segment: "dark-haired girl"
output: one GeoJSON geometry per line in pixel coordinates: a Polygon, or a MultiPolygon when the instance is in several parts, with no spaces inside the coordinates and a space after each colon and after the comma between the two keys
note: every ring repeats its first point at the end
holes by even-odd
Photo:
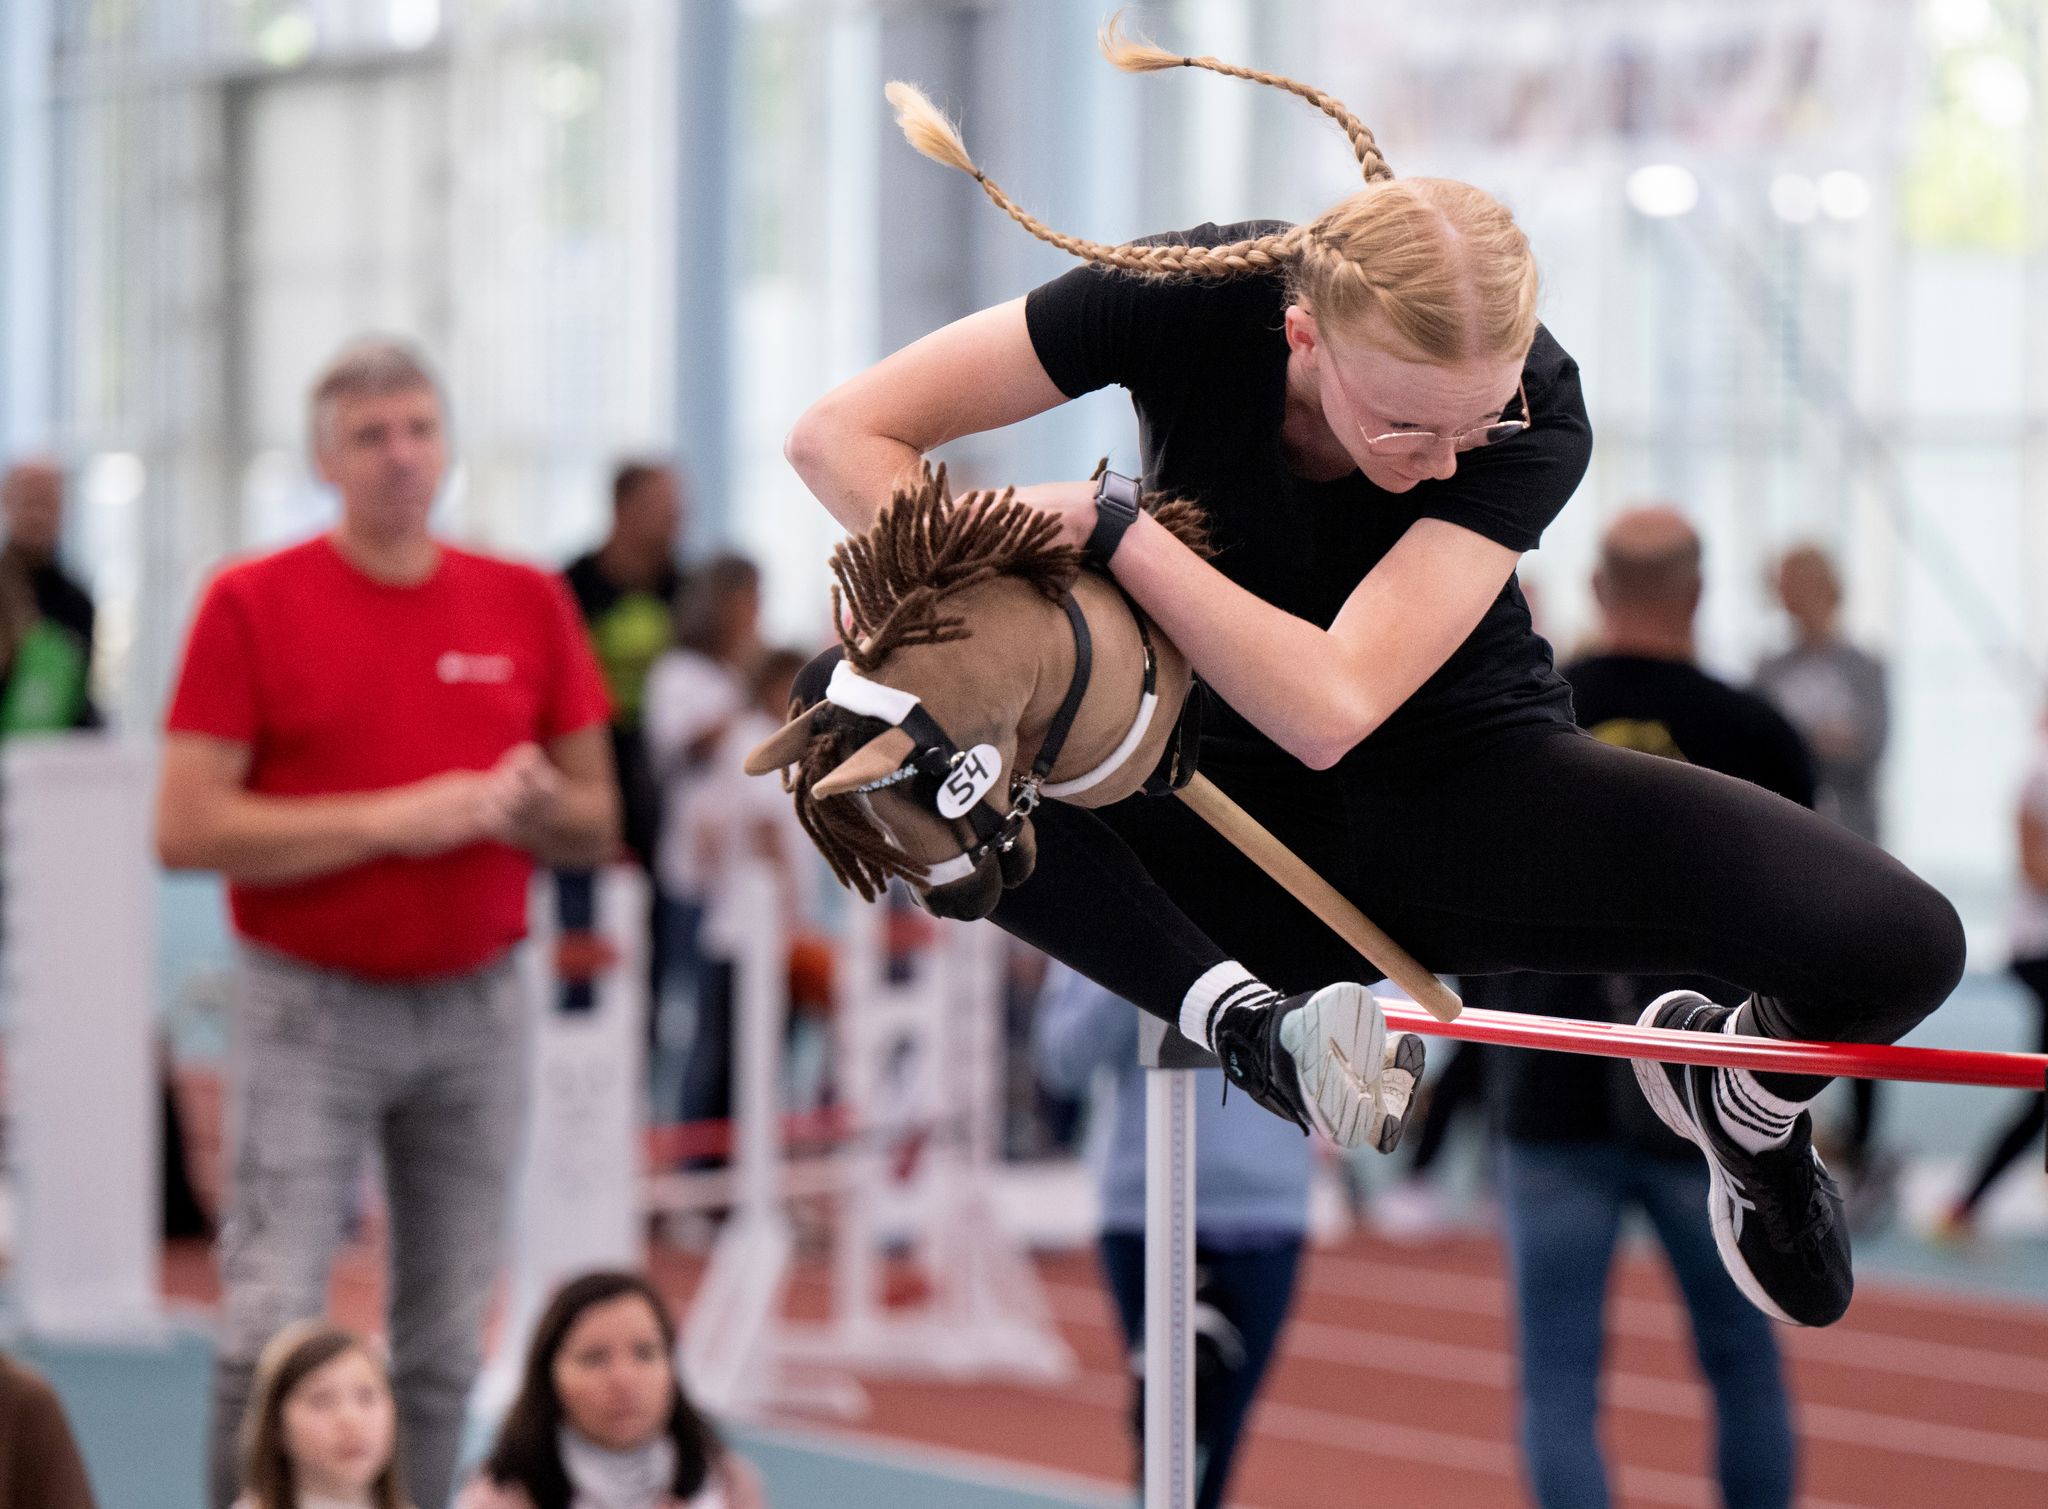
{"type": "Polygon", "coordinates": [[[458,1509],[765,1509],[758,1480],[749,1465],[725,1447],[710,1423],[690,1404],[675,1366],[676,1334],[667,1307],[649,1282],[634,1274],[600,1272],[573,1279],[557,1293],[537,1323],[519,1391],[483,1467],[458,1500],[458,1509]]]}

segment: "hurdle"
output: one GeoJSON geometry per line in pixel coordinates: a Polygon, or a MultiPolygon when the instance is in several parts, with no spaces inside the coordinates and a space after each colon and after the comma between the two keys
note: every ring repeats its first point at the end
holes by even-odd
{"type": "Polygon", "coordinates": [[[1023,1246],[998,1221],[988,1183],[1000,1150],[1000,936],[991,925],[939,921],[904,979],[891,978],[884,906],[852,904],[843,915],[834,991],[843,1108],[828,1118],[788,1118],[780,1112],[781,1041],[788,1008],[787,947],[770,874],[750,860],[727,879],[745,934],[737,966],[735,1111],[726,1184],[670,1190],[688,1199],[729,1197],[731,1211],[684,1327],[681,1357],[697,1397],[729,1419],[758,1419],[790,1408],[855,1420],[869,1409],[858,1375],[1063,1383],[1078,1370],[1023,1246]],[[829,1315],[824,1321],[797,1323],[782,1313],[797,1253],[787,1202],[801,1193],[829,1198],[834,1206],[829,1315]],[[931,1288],[921,1304],[889,1303],[883,1254],[901,1247],[920,1257],[931,1288]],[[792,1131],[808,1123],[831,1147],[800,1177],[784,1158],[792,1131]],[[918,1167],[914,1190],[890,1173],[901,1149],[918,1167]]]}
{"type": "MultiPolygon", "coordinates": [[[[1146,1071],[1146,1178],[1143,1509],[1191,1509],[1195,1494],[1193,1336],[1195,1218],[1193,1069],[1217,1067],[1217,1061],[1155,1017],[1141,1024],[1140,1062],[1146,1071]]],[[[1412,1002],[1380,995],[1388,1029],[1504,1046],[1664,1062],[1860,1078],[2012,1088],[2048,1093],[2048,1055],[1887,1045],[1836,1044],[1699,1033],[1466,1008],[1448,1022],[1412,1002]]]]}

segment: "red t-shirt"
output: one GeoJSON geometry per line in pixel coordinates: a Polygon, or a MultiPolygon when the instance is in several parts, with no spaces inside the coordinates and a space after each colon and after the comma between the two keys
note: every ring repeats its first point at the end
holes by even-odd
{"type": "MultiPolygon", "coordinates": [[[[326,795],[389,788],[455,769],[485,770],[521,741],[543,742],[609,718],[602,677],[577,611],[558,578],[528,567],[445,547],[433,576],[415,586],[382,585],[355,569],[325,537],[225,568],[210,585],[195,617],[166,724],[169,731],[209,735],[250,746],[249,791],[273,795],[326,795]]],[[[432,858],[384,857],[316,879],[281,885],[229,885],[235,926],[243,937],[307,962],[375,979],[421,979],[467,972],[488,962],[524,936],[531,858],[500,844],[478,844],[432,858]]]]}

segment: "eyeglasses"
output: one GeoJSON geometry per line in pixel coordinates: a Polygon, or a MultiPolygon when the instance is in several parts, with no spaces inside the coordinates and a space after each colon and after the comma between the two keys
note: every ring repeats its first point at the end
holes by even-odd
{"type": "MultiPolygon", "coordinates": [[[[1528,429],[1532,422],[1525,384],[1518,381],[1516,401],[1523,417],[1516,419],[1502,418],[1458,433],[1448,438],[1454,451],[1464,452],[1502,442],[1528,429]]],[[[1445,437],[1436,431],[1403,429],[1375,435],[1354,418],[1366,446],[1372,453],[1395,457],[1419,457],[1434,453],[1444,442],[1445,437]]],[[[1354,409],[1361,407],[1344,377],[1341,366],[1333,360],[1331,364],[1341,390],[1354,409]]]]}

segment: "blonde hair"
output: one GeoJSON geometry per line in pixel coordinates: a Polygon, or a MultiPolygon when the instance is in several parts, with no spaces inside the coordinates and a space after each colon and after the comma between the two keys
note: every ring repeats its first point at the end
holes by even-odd
{"type": "Polygon", "coordinates": [[[884,90],[909,141],[922,154],[974,177],[991,200],[1033,235],[1091,264],[1164,279],[1212,279],[1278,273],[1286,278],[1288,296],[1329,326],[1354,331],[1376,311],[1409,353],[1435,363],[1526,354],[1535,334],[1538,277],[1529,242],[1505,206],[1481,189],[1452,179],[1395,179],[1371,132],[1341,102],[1307,84],[1207,57],[1178,55],[1122,33],[1120,12],[1103,27],[1099,43],[1109,62],[1128,73],[1194,67],[1282,89],[1314,105],[1344,129],[1367,184],[1313,220],[1273,234],[1212,247],[1179,244],[1109,245],[1057,232],[1024,210],[974,164],[956,127],[915,86],[896,80],[884,90]]]}

